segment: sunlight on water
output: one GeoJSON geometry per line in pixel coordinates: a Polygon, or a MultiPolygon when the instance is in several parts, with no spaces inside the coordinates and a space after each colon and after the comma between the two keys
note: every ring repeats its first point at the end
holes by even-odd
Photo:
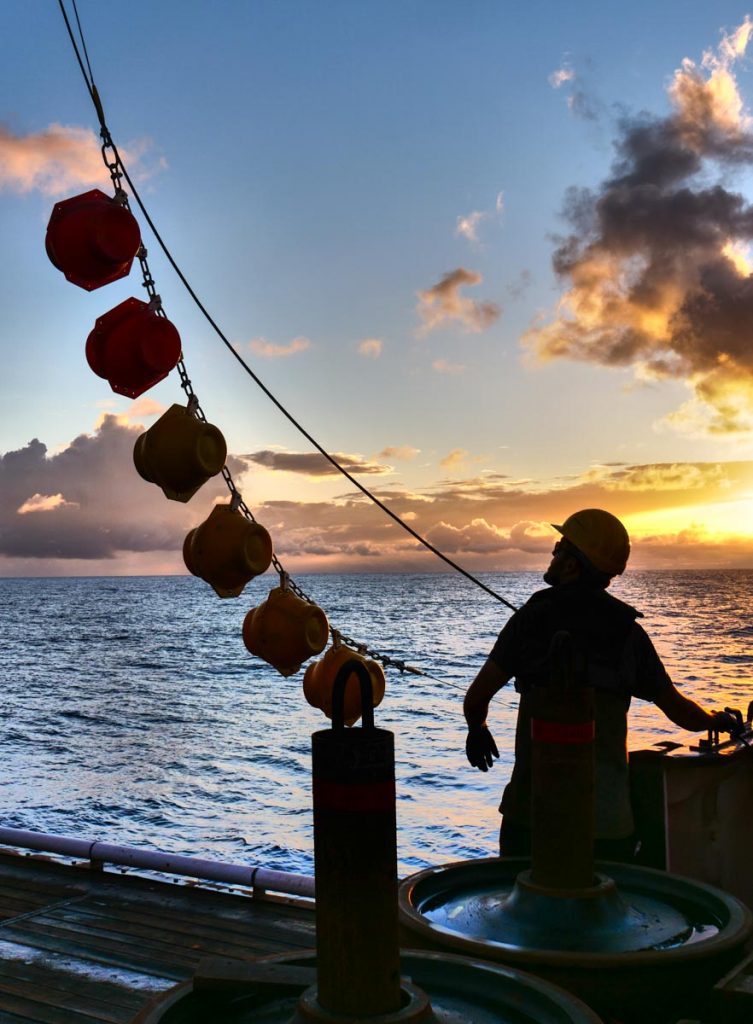
{"type": "MultiPolygon", "coordinates": [[[[274,579],[268,576],[254,581],[239,600],[219,601],[198,579],[186,578],[0,580],[4,613],[0,633],[4,670],[4,768],[0,781],[2,816],[4,825],[96,838],[309,873],[313,868],[310,803],[310,734],[327,723],[302,697],[302,672],[286,680],[244,650],[239,631],[245,611],[264,598],[274,579]]],[[[495,853],[499,797],[511,767],[517,696],[510,686],[496,699],[490,719],[502,756],[494,771],[482,776],[465,761],[462,697],[510,612],[464,580],[448,574],[301,576],[300,583],[344,633],[429,672],[434,679],[389,672],[387,694],[377,713],[377,723],[396,732],[400,871],[404,873],[427,865],[495,853]]],[[[707,707],[741,706],[751,699],[753,572],[631,573],[613,591],[645,613],[644,623],[675,682],[707,707]]],[[[636,701],[631,712],[631,746],[643,746],[678,734],[653,706],[636,701]]],[[[542,584],[537,574],[489,574],[483,579],[517,605],[542,584]]]]}

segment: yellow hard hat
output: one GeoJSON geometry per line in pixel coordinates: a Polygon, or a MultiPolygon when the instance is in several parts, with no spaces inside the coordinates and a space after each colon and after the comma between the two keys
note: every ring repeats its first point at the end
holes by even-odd
{"type": "Polygon", "coordinates": [[[567,540],[584,554],[588,560],[597,570],[610,576],[620,575],[624,572],[630,553],[629,536],[623,524],[612,513],[599,509],[584,509],[569,516],[562,525],[552,524],[554,528],[567,540]]]}

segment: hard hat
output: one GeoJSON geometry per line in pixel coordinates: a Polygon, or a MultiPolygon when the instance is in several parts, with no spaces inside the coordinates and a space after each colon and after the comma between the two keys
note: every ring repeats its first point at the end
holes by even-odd
{"type": "Polygon", "coordinates": [[[562,525],[552,524],[554,528],[568,541],[582,552],[595,569],[610,576],[620,575],[624,572],[630,552],[630,545],[628,533],[620,520],[610,513],[600,509],[584,509],[569,516],[562,525]]]}

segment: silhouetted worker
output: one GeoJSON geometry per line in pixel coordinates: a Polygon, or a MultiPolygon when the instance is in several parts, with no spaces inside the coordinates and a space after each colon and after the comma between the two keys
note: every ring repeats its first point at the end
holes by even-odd
{"type": "Polygon", "coordinates": [[[595,744],[595,855],[602,859],[630,860],[635,849],[633,816],[630,802],[627,745],[627,714],[632,696],[653,702],[674,724],[694,732],[712,728],[730,733],[736,729],[735,719],[725,712],[709,713],[676,690],[644,629],[635,621],[642,614],[605,591],[613,577],[624,572],[630,552],[629,536],[622,523],[611,513],[598,509],[586,509],[569,516],[562,525],[553,526],[561,535],[552,552],[552,560],[543,578],[550,588],[536,592],[505,624],[486,662],[465,694],[464,711],[468,727],[466,750],[469,763],[485,773],[499,754],[486,720],[490,700],[513,677],[520,696],[515,745],[515,767],[501,799],[500,853],[510,856],[530,854],[531,688],[547,684],[549,673],[548,657],[553,634],[563,629],[572,636],[582,672],[594,692],[595,744]]]}

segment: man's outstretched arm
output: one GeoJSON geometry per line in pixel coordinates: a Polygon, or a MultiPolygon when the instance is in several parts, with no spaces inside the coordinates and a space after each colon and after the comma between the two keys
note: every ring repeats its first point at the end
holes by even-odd
{"type": "Polygon", "coordinates": [[[499,757],[499,753],[493,737],[486,724],[489,704],[494,695],[508,682],[510,676],[501,670],[493,660],[487,659],[466,693],[463,709],[468,727],[468,734],[466,742],[466,754],[470,764],[485,772],[492,766],[494,757],[499,757]]]}
{"type": "Polygon", "coordinates": [[[708,712],[695,702],[684,695],[673,685],[665,690],[654,702],[667,717],[675,724],[690,731],[699,731],[711,729],[727,732],[735,732],[738,727],[734,717],[723,711],[717,712],[708,712]]]}

